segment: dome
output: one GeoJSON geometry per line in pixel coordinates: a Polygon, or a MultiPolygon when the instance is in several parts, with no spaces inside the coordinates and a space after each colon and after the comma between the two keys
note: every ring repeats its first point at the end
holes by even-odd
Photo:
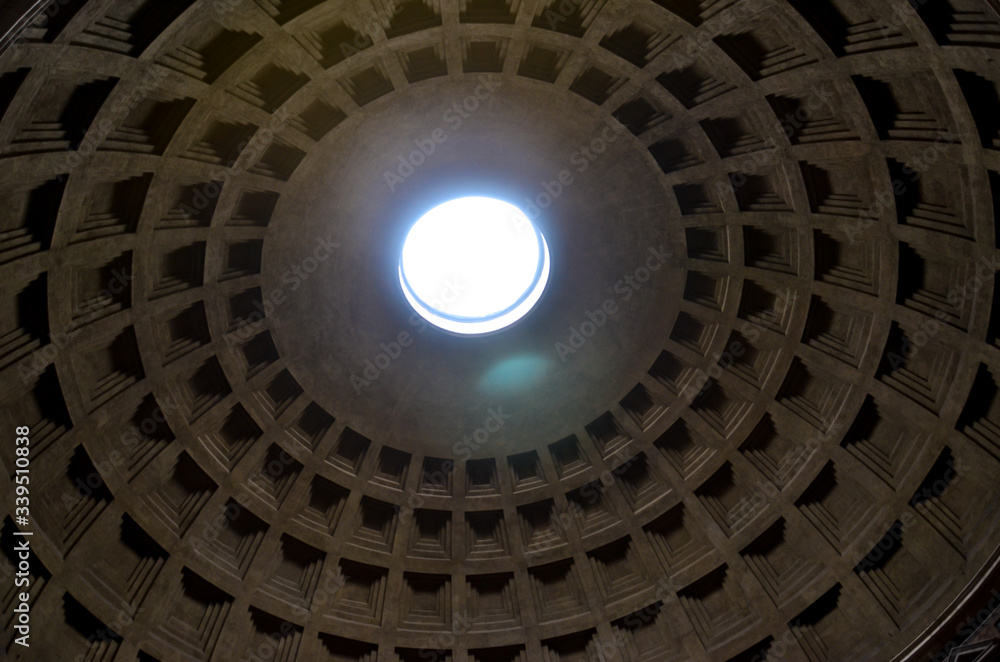
{"type": "Polygon", "coordinates": [[[0,9],[0,405],[4,514],[0,526],[5,652],[13,660],[426,662],[778,662],[985,660],[997,658],[1000,534],[1000,234],[1000,7],[992,0],[12,0],[0,9]],[[495,200],[505,212],[462,207],[468,200],[495,200]],[[422,226],[446,232],[420,244],[422,226]]]}

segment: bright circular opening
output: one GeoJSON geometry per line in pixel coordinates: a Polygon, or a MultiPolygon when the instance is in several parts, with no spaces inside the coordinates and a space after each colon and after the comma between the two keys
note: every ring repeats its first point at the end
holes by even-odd
{"type": "Polygon", "coordinates": [[[435,326],[455,333],[472,335],[492,332],[508,327],[526,315],[542,296],[550,271],[549,250],[543,237],[519,207],[497,199],[482,197],[466,197],[449,201],[430,210],[415,223],[405,241],[399,267],[399,276],[404,295],[419,315],[435,326]]]}

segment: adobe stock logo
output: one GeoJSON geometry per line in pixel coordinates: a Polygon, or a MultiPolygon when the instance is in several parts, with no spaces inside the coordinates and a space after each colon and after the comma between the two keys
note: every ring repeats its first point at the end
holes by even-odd
{"type": "MultiPolygon", "coordinates": [[[[566,342],[555,342],[555,349],[562,363],[566,363],[571,355],[575,355],[610,319],[621,310],[615,298],[608,298],[595,310],[588,310],[584,312],[585,319],[577,325],[570,327],[566,342]]],[[[662,268],[673,254],[665,251],[661,245],[659,248],[651,247],[647,250],[649,254],[644,263],[615,283],[612,290],[623,302],[627,302],[651,280],[652,276],[662,268]]]]}
{"type": "Polygon", "coordinates": [[[361,375],[354,373],[350,374],[350,382],[357,395],[379,378],[381,374],[389,369],[393,362],[401,357],[405,349],[413,345],[414,339],[409,332],[404,331],[399,333],[395,340],[389,343],[382,342],[379,346],[380,352],[370,359],[365,359],[364,368],[361,375]]]}
{"type": "Polygon", "coordinates": [[[502,81],[480,74],[476,88],[471,93],[462,99],[454,100],[452,104],[443,114],[441,120],[447,127],[439,126],[420,138],[413,140],[414,149],[407,154],[399,154],[394,169],[384,171],[383,176],[391,192],[395,192],[397,188],[415,174],[417,170],[430,160],[437,151],[439,146],[445,143],[449,137],[449,131],[456,132],[502,88],[502,81]]]}

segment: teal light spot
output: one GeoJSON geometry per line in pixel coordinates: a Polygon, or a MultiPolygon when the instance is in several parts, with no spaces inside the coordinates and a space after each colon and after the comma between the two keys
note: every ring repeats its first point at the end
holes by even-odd
{"type": "Polygon", "coordinates": [[[532,355],[520,355],[503,360],[489,369],[480,381],[479,386],[481,390],[493,392],[511,392],[533,386],[541,381],[548,373],[551,363],[549,359],[532,355]]]}

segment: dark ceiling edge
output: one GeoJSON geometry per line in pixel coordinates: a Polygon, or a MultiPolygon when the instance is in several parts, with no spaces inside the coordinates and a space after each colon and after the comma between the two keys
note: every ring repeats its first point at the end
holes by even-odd
{"type": "Polygon", "coordinates": [[[966,586],[964,591],[942,612],[941,616],[907,647],[894,658],[892,662],[900,662],[933,659],[948,659],[947,655],[942,658],[937,656],[953,641],[960,645],[964,641],[956,641],[963,626],[977,615],[993,598],[994,592],[1000,588],[1000,546],[991,554],[990,561],[966,586]]]}
{"type": "Polygon", "coordinates": [[[9,2],[0,6],[0,47],[0,57],[4,54],[36,17],[44,11],[49,5],[58,4],[58,0],[9,0],[9,2]]]}

